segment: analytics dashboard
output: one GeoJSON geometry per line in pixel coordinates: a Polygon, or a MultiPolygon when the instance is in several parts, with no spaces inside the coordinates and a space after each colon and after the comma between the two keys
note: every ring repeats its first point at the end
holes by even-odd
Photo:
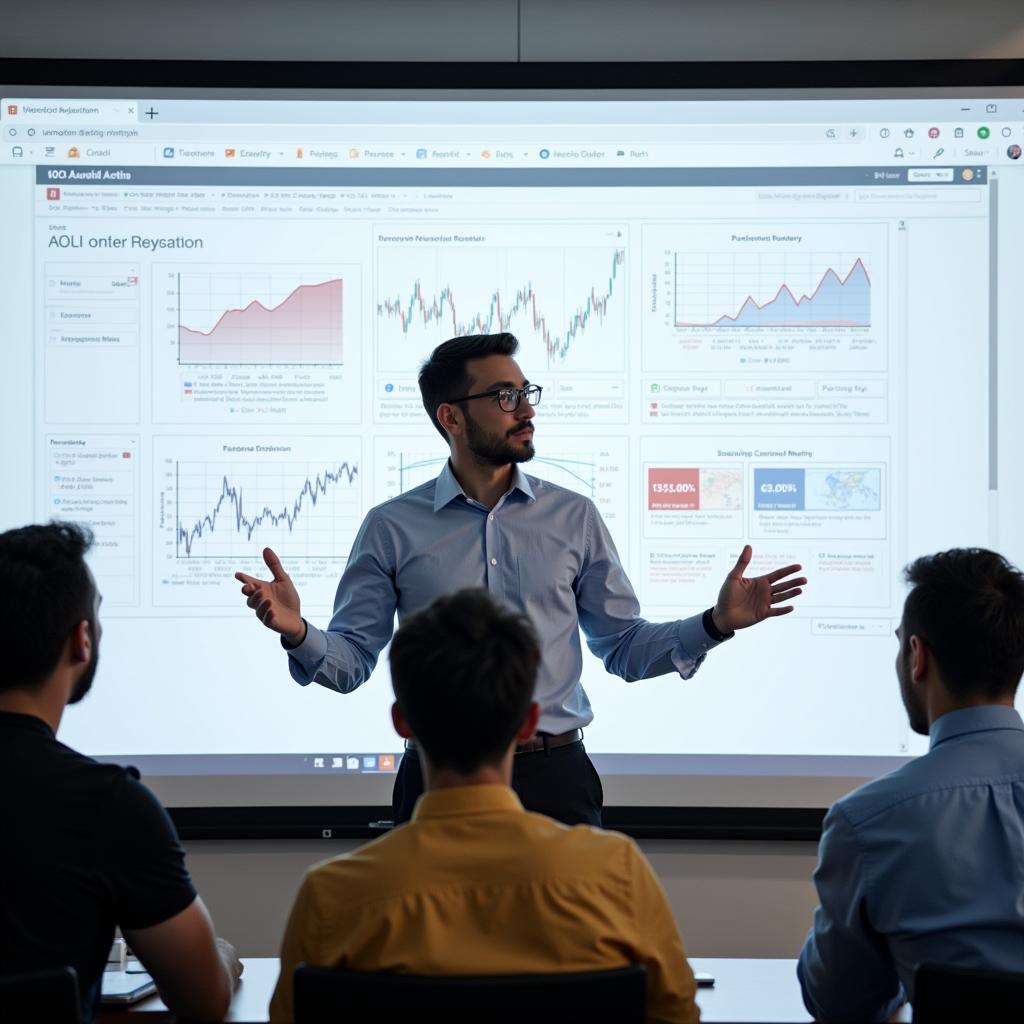
{"type": "Polygon", "coordinates": [[[322,100],[8,96],[0,117],[0,299],[6,314],[8,393],[0,417],[6,437],[23,440],[6,458],[0,525],[71,518],[96,532],[91,564],[103,595],[104,642],[98,686],[62,725],[65,741],[91,754],[134,762],[151,775],[390,774],[401,752],[390,726],[386,655],[371,680],[350,697],[291,683],[281,647],[244,606],[233,572],[261,573],[263,547],[275,548],[300,591],[306,618],[325,626],[353,539],[367,510],[437,476],[448,454],[420,404],[416,373],[434,346],[455,335],[512,331],[525,377],[543,387],[530,473],[591,498],[604,518],[647,618],[663,621],[704,611],[746,542],[755,550],[750,573],[799,562],[810,582],[792,612],[716,649],[695,677],[623,683],[587,654],[583,682],[596,714],[585,740],[604,775],[874,775],[926,748],[907,726],[892,667],[908,560],[943,548],[979,544],[1024,561],[1024,475],[1013,447],[1023,432],[1019,309],[1024,215],[1024,100],[1020,96],[845,99],[528,98],[322,100]]]}

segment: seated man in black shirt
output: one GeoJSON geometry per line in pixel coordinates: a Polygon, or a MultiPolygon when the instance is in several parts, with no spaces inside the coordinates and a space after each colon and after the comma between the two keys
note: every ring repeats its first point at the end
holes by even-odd
{"type": "Polygon", "coordinates": [[[98,589],[83,558],[92,536],[72,524],[50,524],[0,533],[0,823],[0,974],[71,965],[78,974],[84,1021],[91,1022],[98,1010],[101,978],[117,925],[158,986],[162,998],[176,1014],[203,1020],[222,1019],[242,968],[233,947],[216,936],[208,912],[192,886],[173,824],[153,794],[139,780],[136,770],[98,763],[59,743],[55,737],[65,706],[83,699],[95,675],[100,634],[98,589]]]}

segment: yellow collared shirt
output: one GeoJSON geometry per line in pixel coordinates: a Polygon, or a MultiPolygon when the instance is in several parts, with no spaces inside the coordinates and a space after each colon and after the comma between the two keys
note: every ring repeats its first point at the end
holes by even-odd
{"type": "Polygon", "coordinates": [[[294,903],[281,948],[281,973],[270,1007],[273,1024],[293,1021],[292,975],[298,963],[362,970],[433,975],[519,974],[600,970],[642,962],[647,972],[649,1022],[694,1022],[699,1020],[695,981],[666,896],[643,854],[628,837],[584,826],[570,828],[540,815],[526,812],[511,788],[487,784],[430,791],[420,798],[411,822],[349,854],[315,865],[307,873],[294,903]]]}

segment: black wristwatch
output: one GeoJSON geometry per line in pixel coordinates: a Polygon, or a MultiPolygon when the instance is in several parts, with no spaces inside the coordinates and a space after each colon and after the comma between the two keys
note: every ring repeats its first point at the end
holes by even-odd
{"type": "Polygon", "coordinates": [[[735,636],[735,630],[728,633],[723,633],[715,626],[713,618],[713,608],[709,608],[702,614],[702,625],[704,630],[711,639],[717,642],[723,642],[728,640],[735,636]]]}

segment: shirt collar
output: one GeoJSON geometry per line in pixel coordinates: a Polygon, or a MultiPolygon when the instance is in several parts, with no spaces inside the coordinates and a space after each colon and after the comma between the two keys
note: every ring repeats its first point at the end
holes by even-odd
{"type": "Polygon", "coordinates": [[[519,465],[513,465],[513,470],[510,491],[518,490],[531,502],[536,500],[535,496],[526,474],[521,471],[519,465]]]}
{"type": "Polygon", "coordinates": [[[1014,708],[1001,705],[985,705],[954,710],[943,715],[932,724],[929,733],[929,746],[932,750],[939,744],[956,736],[970,733],[1000,729],[1012,729],[1024,732],[1024,724],[1019,713],[1014,708]]]}
{"type": "MultiPolygon", "coordinates": [[[[436,512],[448,505],[457,497],[461,496],[466,497],[463,489],[454,475],[449,458],[436,479],[433,511],[436,512]]],[[[536,501],[534,493],[527,477],[521,470],[518,465],[513,465],[510,492],[518,490],[531,502],[536,501]]]]}
{"type": "Polygon", "coordinates": [[[461,817],[468,815],[515,811],[523,812],[522,804],[513,790],[506,786],[490,784],[461,786],[427,791],[417,801],[412,816],[414,821],[432,818],[461,817]]]}

